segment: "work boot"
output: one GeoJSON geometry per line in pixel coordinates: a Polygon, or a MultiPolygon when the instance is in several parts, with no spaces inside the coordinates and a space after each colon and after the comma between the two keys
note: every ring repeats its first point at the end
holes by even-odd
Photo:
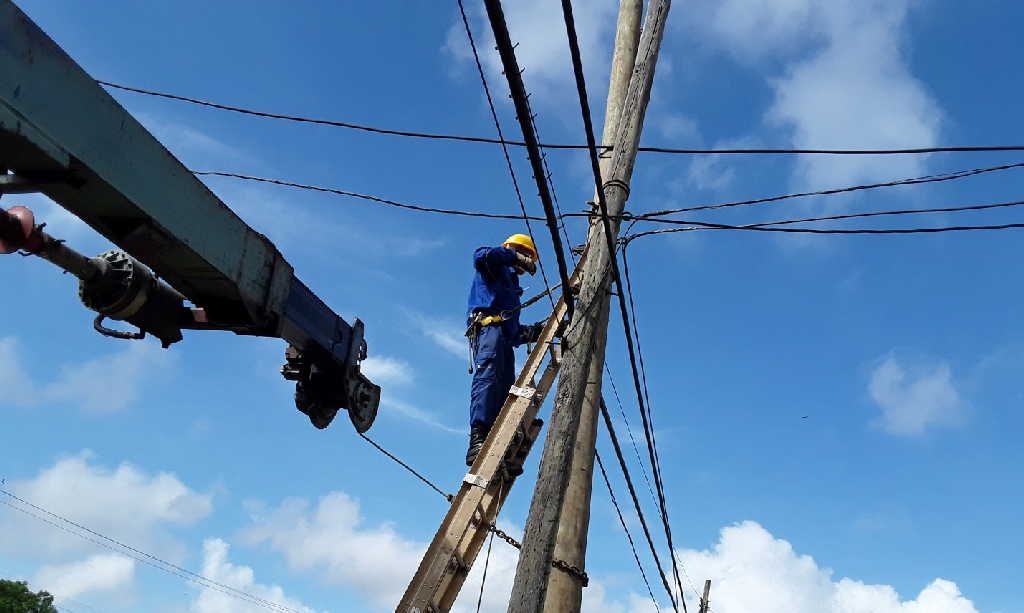
{"type": "Polygon", "coordinates": [[[486,439],[489,428],[479,424],[471,424],[469,447],[466,456],[466,466],[472,466],[486,439]]]}

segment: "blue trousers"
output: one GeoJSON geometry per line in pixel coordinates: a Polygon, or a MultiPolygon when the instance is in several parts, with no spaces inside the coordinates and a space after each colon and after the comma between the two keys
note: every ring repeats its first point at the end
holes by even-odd
{"type": "Polygon", "coordinates": [[[482,426],[489,429],[494,422],[508,394],[510,388],[515,382],[515,363],[513,342],[503,330],[501,325],[494,325],[481,328],[476,338],[475,357],[475,369],[471,386],[470,425],[482,426]]]}

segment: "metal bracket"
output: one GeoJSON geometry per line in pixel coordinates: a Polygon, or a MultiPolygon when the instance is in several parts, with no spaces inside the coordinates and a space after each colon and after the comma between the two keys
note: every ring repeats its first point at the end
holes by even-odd
{"type": "Polygon", "coordinates": [[[533,397],[536,391],[536,388],[530,387],[520,387],[514,385],[510,387],[509,393],[522,398],[529,399],[533,397]]]}
{"type": "Polygon", "coordinates": [[[487,479],[479,475],[471,473],[467,473],[463,480],[467,484],[479,487],[486,490],[489,483],[487,479]]]}

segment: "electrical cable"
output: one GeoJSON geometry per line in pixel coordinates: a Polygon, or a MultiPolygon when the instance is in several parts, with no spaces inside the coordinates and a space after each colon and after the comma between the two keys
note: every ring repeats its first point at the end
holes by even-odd
{"type": "Polygon", "coordinates": [[[654,605],[656,611],[660,611],[657,600],[654,594],[638,554],[635,542],[628,528],[620,507],[616,498],[599,452],[595,452],[595,458],[601,473],[603,480],[606,485],[611,501],[614,507],[621,525],[627,538],[642,578],[654,605]]]}
{"type": "Polygon", "coordinates": [[[445,498],[450,504],[454,499],[454,495],[445,492],[435,484],[414,469],[408,464],[364,434],[360,432],[359,436],[389,458],[404,468],[422,482],[445,498]]]}
{"type": "Polygon", "coordinates": [[[495,535],[492,531],[489,537],[483,572],[481,581],[476,610],[479,613],[482,608],[482,603],[485,587],[493,543],[495,535]]]}
{"type": "Polygon", "coordinates": [[[0,499],[1,504],[81,539],[128,557],[166,573],[174,575],[184,580],[254,605],[283,613],[301,613],[296,610],[262,598],[193,572],[153,555],[130,546],[28,501],[4,489],[0,489],[0,493],[5,495],[19,503],[53,518],[49,519],[34,512],[5,500],[0,499]],[[87,533],[83,534],[58,523],[54,519],[87,533]]]}
{"type": "Polygon", "coordinates": [[[646,439],[661,512],[661,518],[672,563],[673,574],[679,593],[679,600],[685,613],[686,605],[677,563],[671,529],[657,455],[653,427],[650,422],[649,407],[645,408],[633,339],[633,335],[626,306],[622,281],[617,262],[615,233],[612,229],[598,157],[598,152],[586,88],[581,56],[572,9],[571,0],[561,2],[581,111],[591,164],[612,271],[612,277],[617,290],[621,317],[626,336],[627,345],[638,403],[644,426],[646,439]]]}
{"type": "Polygon", "coordinates": [[[655,493],[639,451],[638,446],[632,432],[632,429],[625,412],[623,404],[614,381],[611,377],[611,372],[606,363],[606,372],[609,376],[609,382],[621,416],[626,426],[627,433],[629,437],[640,469],[648,490],[655,505],[657,505],[657,497],[655,493]]]}
{"type": "MultiPolygon", "coordinates": [[[[620,221],[645,222],[679,225],[698,223],[686,220],[657,218],[663,215],[771,202],[808,196],[837,194],[873,188],[951,180],[999,170],[1022,167],[1023,163],[960,171],[947,174],[905,179],[884,183],[837,188],[817,192],[797,193],[745,201],[711,204],[639,214],[624,213],[614,218],[620,221]]],[[[482,218],[517,220],[524,219],[523,215],[489,213],[485,212],[428,207],[335,188],[297,183],[290,181],[222,171],[192,171],[195,175],[224,177],[327,193],[365,200],[399,208],[423,212],[482,218]]],[[[832,220],[874,216],[937,212],[955,212],[1014,206],[1019,204],[1015,201],[1007,203],[986,204],[944,208],[916,209],[863,213],[838,216],[808,218],[802,221],[832,220]]],[[[560,217],[585,217],[598,218],[601,214],[592,212],[562,213],[560,217]]],[[[785,220],[750,225],[797,223],[802,220],[785,220]]],[[[526,216],[525,220],[546,221],[546,217],[526,216]]],[[[557,283],[551,290],[561,285],[557,283]]]]}
{"type": "MultiPolygon", "coordinates": [[[[883,216],[890,216],[920,214],[975,211],[1013,207],[1024,205],[1024,200],[1006,202],[977,204],[948,207],[937,207],[922,209],[907,209],[880,211],[873,211],[791,219],[763,222],[744,225],[749,227],[760,226],[773,226],[825,221],[830,221],[883,216]]],[[[696,223],[691,221],[671,219],[651,219],[643,221],[655,222],[664,224],[685,225],[696,223]]]]}
{"type": "MultiPolygon", "coordinates": [[[[412,131],[383,128],[348,122],[261,111],[201,99],[125,85],[97,79],[98,84],[113,89],[188,103],[195,105],[257,117],[328,126],[380,134],[431,140],[444,140],[528,147],[527,142],[463,135],[412,131]]],[[[822,154],[827,155],[907,155],[941,153],[1007,152],[1024,151],[1024,145],[982,145],[978,146],[946,146],[880,149],[816,148],[680,148],[657,146],[640,146],[637,152],[690,155],[747,155],[751,154],[788,155],[822,154]]],[[[541,148],[561,150],[584,150],[588,148],[587,144],[537,143],[541,148]]],[[[609,146],[601,146],[602,152],[614,150],[609,146]]]]}
{"type": "MultiPolygon", "coordinates": [[[[428,207],[415,204],[405,203],[370,195],[334,188],[304,184],[283,180],[222,171],[212,171],[190,170],[196,176],[210,176],[231,178],[327,193],[365,200],[399,208],[424,212],[437,213],[460,216],[512,220],[520,220],[524,218],[520,215],[490,213],[482,212],[428,207]]],[[[528,217],[528,219],[543,221],[547,218],[539,217],[528,217]]]]}
{"type": "MultiPolygon", "coordinates": [[[[888,187],[923,184],[956,180],[983,174],[1021,168],[1024,167],[1024,162],[964,170],[947,173],[900,179],[891,181],[814,191],[787,194],[740,201],[708,204],[649,212],[635,215],[624,214],[622,218],[648,221],[652,218],[666,215],[776,202],[791,199],[818,196],[825,196],[888,187]]],[[[569,216],[594,216],[594,213],[570,213],[569,216]]]]}
{"type": "MultiPolygon", "coordinates": [[[[536,243],[532,228],[518,181],[511,159],[507,145],[504,141],[504,134],[496,110],[487,80],[481,62],[464,5],[462,0],[457,0],[463,24],[474,58],[477,69],[486,98],[494,125],[499,138],[506,163],[513,185],[516,196],[522,213],[522,217],[526,224],[528,233],[532,240],[536,243]]],[[[553,289],[550,284],[542,261],[538,258],[538,262],[544,284],[547,289],[547,295],[553,311],[555,308],[555,302],[551,293],[553,289]]]]}
{"type": "MultiPolygon", "coordinates": [[[[827,215],[820,217],[805,217],[797,219],[784,219],[746,224],[740,227],[770,226],[783,225],[798,223],[807,223],[817,221],[835,221],[845,219],[857,219],[863,217],[880,217],[892,215],[920,215],[924,213],[962,213],[966,211],[986,211],[990,209],[1004,209],[1024,205],[1024,201],[1013,201],[1005,203],[988,203],[980,205],[964,205],[957,207],[936,207],[929,209],[898,209],[894,211],[867,211],[859,213],[844,213],[837,215],[827,215]]],[[[686,225],[700,223],[683,219],[645,219],[637,221],[646,221],[678,225],[686,225]]]]}
{"type": "MultiPolygon", "coordinates": [[[[651,554],[657,568],[664,587],[670,599],[674,610],[678,611],[674,593],[664,570],[646,519],[641,506],[626,462],[606,404],[602,395],[600,402],[600,410],[621,469],[637,515],[644,533],[651,554]]],[[[670,552],[673,557],[675,552],[670,552]]]]}
{"type": "Polygon", "coordinates": [[[734,230],[804,234],[839,235],[887,235],[920,234],[973,231],[989,231],[1024,228],[1024,223],[1011,223],[988,225],[968,225],[922,228],[887,228],[883,229],[863,228],[846,229],[834,228],[797,228],[767,227],[763,224],[740,226],[707,222],[689,221],[690,227],[661,229],[642,232],[623,237],[623,242],[631,242],[638,238],[654,235],[697,230],[734,230]]]}
{"type": "MultiPolygon", "coordinates": [[[[529,109],[528,96],[517,61],[500,0],[483,0],[495,39],[496,46],[501,59],[518,120],[522,131],[539,196],[543,205],[563,287],[567,289],[571,287],[568,269],[559,231],[559,221],[554,208],[549,187],[545,179],[544,165],[532,123],[533,118],[529,109]]],[[[567,317],[571,320],[574,313],[574,301],[571,291],[563,291],[562,296],[567,308],[567,317]]]]}

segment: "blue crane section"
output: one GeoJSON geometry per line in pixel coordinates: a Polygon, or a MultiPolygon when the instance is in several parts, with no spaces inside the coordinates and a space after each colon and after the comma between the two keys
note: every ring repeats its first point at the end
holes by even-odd
{"type": "Polygon", "coordinates": [[[283,338],[289,345],[282,374],[296,383],[296,404],[318,428],[327,427],[339,409],[346,408],[358,432],[368,431],[376,415],[381,390],[360,372],[360,361],[367,356],[362,321],[345,322],[295,275],[292,267],[268,238],[249,226],[199,180],[10,0],[0,0],[0,194],[41,192],[85,222],[120,248],[89,259],[46,233],[24,206],[0,211],[0,252],[22,251],[43,257],[79,278],[82,302],[97,312],[96,330],[110,335],[138,338],[148,332],[167,346],[182,339],[182,329],[226,330],[241,334],[283,338]],[[105,318],[126,321],[140,329],[135,333],[118,332],[102,325],[105,318]]]}

